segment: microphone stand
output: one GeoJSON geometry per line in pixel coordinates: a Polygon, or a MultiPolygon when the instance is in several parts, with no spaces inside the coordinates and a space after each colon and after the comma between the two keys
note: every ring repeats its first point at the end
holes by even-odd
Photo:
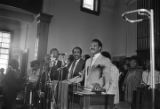
{"type": "Polygon", "coordinates": [[[38,109],[44,109],[45,108],[43,103],[42,94],[44,94],[44,92],[42,92],[42,86],[43,88],[42,83],[42,77],[45,72],[45,68],[44,67],[46,66],[41,66],[40,71],[39,81],[38,92],[38,98],[39,96],[38,105],[38,109]]]}
{"type": "Polygon", "coordinates": [[[61,67],[57,69],[58,73],[59,73],[58,78],[57,87],[58,85],[58,94],[57,92],[58,96],[58,101],[57,99],[58,108],[61,108],[58,106],[61,106],[61,103],[60,105],[61,101],[61,97],[60,99],[61,95],[62,87],[62,83],[59,83],[62,81],[63,77],[63,69],[67,67],[64,65],[63,66],[64,62],[64,56],[66,55],[62,55],[62,62],[61,67]]]}
{"type": "Polygon", "coordinates": [[[48,72],[47,73],[47,79],[46,83],[47,81],[46,86],[47,89],[46,90],[47,94],[46,99],[46,109],[51,109],[51,104],[52,100],[51,96],[52,97],[51,83],[51,79],[50,76],[52,67],[50,67],[48,72]]]}

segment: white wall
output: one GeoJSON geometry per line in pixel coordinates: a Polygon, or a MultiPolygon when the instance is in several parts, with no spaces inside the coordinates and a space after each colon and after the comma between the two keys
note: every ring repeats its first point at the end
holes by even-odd
{"type": "Polygon", "coordinates": [[[71,53],[71,49],[76,46],[79,46],[83,48],[84,53],[88,53],[89,51],[89,44],[92,39],[97,37],[103,42],[105,51],[106,50],[111,51],[111,37],[110,37],[112,33],[110,27],[107,25],[110,25],[110,19],[111,21],[110,14],[113,14],[111,13],[103,13],[99,16],[97,16],[86,13],[80,11],[80,2],[75,0],[54,0],[53,2],[55,3],[52,9],[53,11],[54,12],[47,11],[47,7],[51,7],[49,6],[48,5],[45,9],[44,7],[44,12],[54,15],[50,27],[48,45],[48,52],[52,47],[56,47],[62,52],[66,52],[71,53]]]}
{"type": "MultiPolygon", "coordinates": [[[[112,54],[115,56],[131,56],[136,54],[137,44],[137,24],[132,24],[127,22],[122,19],[121,15],[123,12],[136,9],[136,2],[132,3],[134,4],[126,5],[124,1],[121,1],[119,9],[117,10],[116,11],[114,15],[115,15],[114,20],[117,22],[114,24],[115,30],[114,28],[115,32],[113,33],[115,33],[113,37],[112,38],[112,54]]],[[[135,15],[131,16],[128,16],[132,19],[135,19],[135,15]]]]}
{"type": "MultiPolygon", "coordinates": [[[[114,0],[113,4],[110,5],[106,2],[102,7],[100,16],[97,16],[80,11],[80,0],[44,0],[44,5],[43,12],[53,15],[53,18],[50,25],[48,40],[48,51],[54,47],[58,48],[62,52],[66,52],[70,54],[73,47],[78,46],[82,47],[84,54],[89,52],[89,47],[90,41],[94,38],[99,38],[103,43],[104,49],[110,52],[114,56],[128,56],[132,55],[136,53],[136,48],[137,44],[136,37],[137,32],[136,31],[136,24],[130,24],[123,21],[121,17],[122,12],[128,10],[135,9],[136,3],[129,6],[125,5],[124,1],[114,0]]],[[[34,60],[35,42],[37,33],[36,20],[32,22],[28,22],[16,21],[18,19],[8,20],[13,18],[5,18],[1,17],[0,20],[0,28],[5,28],[14,31],[14,43],[13,47],[18,48],[21,50],[25,50],[25,48],[29,48],[29,62],[34,60]]]]}
{"type": "Polygon", "coordinates": [[[121,15],[121,13],[130,8],[134,8],[136,7],[136,3],[130,6],[126,6],[124,2],[125,1],[120,1],[114,0],[116,1],[111,4],[113,5],[106,5],[107,3],[102,5],[101,13],[100,16],[97,16],[86,13],[80,11],[80,0],[44,0],[43,12],[53,15],[53,18],[51,22],[50,27],[48,42],[48,52],[51,48],[55,47],[57,48],[61,51],[59,52],[64,52],[71,53],[71,49],[76,46],[81,46],[84,52],[85,53],[89,53],[89,44],[92,39],[97,37],[98,38],[103,42],[104,50],[106,50],[110,52],[113,56],[127,56],[132,55],[136,53],[136,27],[137,26],[128,24],[122,20],[121,15]]]}

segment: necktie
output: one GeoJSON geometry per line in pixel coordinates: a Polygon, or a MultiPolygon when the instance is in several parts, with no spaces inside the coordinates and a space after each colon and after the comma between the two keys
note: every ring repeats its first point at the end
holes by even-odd
{"type": "Polygon", "coordinates": [[[92,67],[94,61],[94,57],[91,57],[90,67],[92,67]]]}
{"type": "Polygon", "coordinates": [[[71,66],[70,73],[69,71],[68,79],[72,78],[73,74],[74,66],[75,68],[76,61],[74,61],[71,66]]]}

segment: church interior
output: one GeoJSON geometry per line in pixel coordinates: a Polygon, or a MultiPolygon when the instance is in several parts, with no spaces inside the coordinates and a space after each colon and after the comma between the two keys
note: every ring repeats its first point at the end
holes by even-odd
{"type": "Polygon", "coordinates": [[[0,109],[160,109],[160,104],[157,102],[160,101],[160,28],[160,6],[159,0],[0,0],[0,109]]]}

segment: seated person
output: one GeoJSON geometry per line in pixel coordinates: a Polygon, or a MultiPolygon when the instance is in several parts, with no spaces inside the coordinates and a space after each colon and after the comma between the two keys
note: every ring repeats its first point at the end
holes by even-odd
{"type": "MultiPolygon", "coordinates": [[[[151,81],[151,77],[150,64],[149,62],[151,61],[147,60],[146,63],[145,68],[147,68],[143,71],[142,76],[142,84],[147,85],[151,87],[152,83],[151,81]]],[[[160,82],[160,72],[156,70],[155,71],[155,84],[159,84],[160,82]]]]}

